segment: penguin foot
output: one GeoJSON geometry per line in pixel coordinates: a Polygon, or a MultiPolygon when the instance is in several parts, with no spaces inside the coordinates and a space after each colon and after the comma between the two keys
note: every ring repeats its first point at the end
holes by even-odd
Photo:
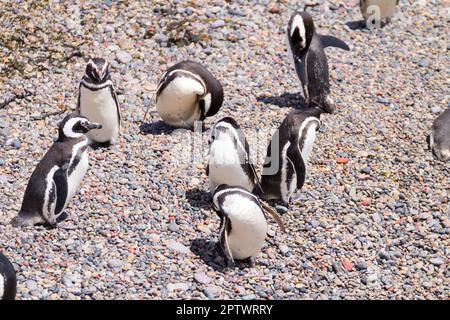
{"type": "Polygon", "coordinates": [[[42,221],[35,221],[35,219],[30,218],[19,215],[18,215],[11,220],[11,225],[18,228],[19,227],[33,227],[33,226],[42,221]]]}

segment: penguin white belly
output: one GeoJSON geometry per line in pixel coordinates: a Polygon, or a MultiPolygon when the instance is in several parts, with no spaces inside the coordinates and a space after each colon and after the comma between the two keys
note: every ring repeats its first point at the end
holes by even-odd
{"type": "Polygon", "coordinates": [[[210,190],[212,194],[219,184],[226,184],[230,186],[239,186],[251,192],[253,188],[253,184],[252,182],[243,170],[240,163],[241,161],[232,141],[228,139],[216,140],[212,143],[210,151],[209,175],[210,190]]]}
{"type": "Polygon", "coordinates": [[[158,97],[156,107],[162,119],[167,123],[173,126],[187,128],[189,128],[193,126],[195,120],[200,119],[200,111],[198,107],[198,96],[204,94],[203,86],[198,82],[193,79],[186,77],[178,77],[171,81],[158,97]]]}
{"type": "Polygon", "coordinates": [[[75,168],[71,173],[68,178],[68,194],[64,207],[64,209],[77,191],[80,184],[89,166],[88,155],[86,150],[81,156],[80,160],[75,168]]]}
{"type": "Polygon", "coordinates": [[[231,221],[231,231],[228,235],[228,244],[232,255],[234,259],[242,260],[251,257],[255,257],[259,254],[264,244],[267,231],[267,223],[261,208],[251,201],[238,195],[229,195],[223,203],[223,210],[228,213],[228,216],[231,221]]]}
{"type": "Polygon", "coordinates": [[[80,114],[92,121],[102,124],[102,129],[94,129],[87,133],[88,138],[92,141],[99,142],[101,143],[110,141],[112,145],[117,141],[119,134],[119,116],[115,100],[112,94],[110,87],[106,87],[96,91],[88,89],[82,85],[80,88],[80,114]]]}
{"type": "Polygon", "coordinates": [[[289,202],[291,195],[295,192],[297,176],[295,172],[295,169],[291,161],[287,156],[287,151],[290,145],[292,145],[288,141],[283,148],[282,153],[281,175],[280,188],[280,192],[282,200],[286,203],[290,203],[289,202]],[[288,167],[290,166],[294,173],[289,183],[288,179],[288,167]]]}

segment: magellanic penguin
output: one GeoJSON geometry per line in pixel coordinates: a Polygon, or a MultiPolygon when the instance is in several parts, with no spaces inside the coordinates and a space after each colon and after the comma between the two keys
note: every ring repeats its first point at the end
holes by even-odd
{"type": "Polygon", "coordinates": [[[109,71],[109,63],[101,58],[94,58],[88,61],[85,72],[79,86],[79,93],[77,107],[77,112],[91,121],[102,124],[102,129],[91,130],[87,135],[93,147],[114,145],[118,140],[120,132],[121,113],[113,82],[112,82],[109,71]]]}
{"type": "Polygon", "coordinates": [[[305,181],[308,170],[308,159],[313,147],[316,136],[316,132],[319,128],[321,124],[320,117],[322,110],[318,108],[308,108],[303,110],[296,110],[288,114],[278,129],[274,134],[267,150],[267,154],[261,178],[261,188],[255,187],[254,193],[265,200],[281,200],[284,204],[288,205],[291,197],[296,189],[301,189],[305,181]]]}
{"type": "Polygon", "coordinates": [[[0,255],[0,300],[14,300],[16,295],[16,289],[17,285],[16,274],[12,264],[1,252],[0,255]]]}
{"type": "Polygon", "coordinates": [[[62,214],[65,208],[77,190],[88,168],[88,140],[85,135],[90,130],[102,128],[101,124],[90,122],[87,118],[74,114],[65,117],[59,126],[59,135],[57,140],[45,155],[41,161],[36,167],[29,180],[24,196],[21,208],[18,215],[12,221],[13,226],[32,226],[36,224],[43,224],[55,227],[58,222],[64,219],[68,215],[62,214]]]}
{"type": "Polygon", "coordinates": [[[250,192],[254,189],[255,184],[260,184],[253,164],[251,163],[250,156],[249,146],[243,132],[235,120],[230,117],[225,117],[217,122],[211,130],[210,138],[209,159],[206,171],[209,179],[210,189],[211,194],[213,194],[218,185],[224,184],[236,186],[239,186],[250,192]]]}
{"type": "Polygon", "coordinates": [[[172,66],[163,74],[158,84],[156,94],[156,107],[162,119],[171,126],[188,129],[193,129],[195,121],[203,121],[206,117],[210,117],[216,114],[222,106],[223,100],[223,88],[219,81],[202,65],[193,61],[183,61],[172,66]]]}
{"type": "Polygon", "coordinates": [[[446,161],[450,160],[450,109],[446,109],[438,118],[436,118],[433,124],[432,129],[430,136],[430,147],[436,158],[442,161],[446,161]]]}
{"type": "Polygon", "coordinates": [[[324,49],[331,46],[340,48],[349,51],[349,47],[342,41],[332,36],[326,35],[321,35],[316,32],[313,20],[310,14],[306,12],[295,12],[291,17],[287,29],[287,39],[289,46],[290,55],[293,60],[297,74],[302,84],[305,98],[307,105],[312,107],[316,106],[323,109],[324,112],[333,113],[335,109],[334,103],[330,95],[329,72],[327,58],[324,49]]]}
{"type": "Polygon", "coordinates": [[[379,26],[389,22],[392,17],[396,13],[399,0],[360,0],[360,9],[365,21],[367,26],[369,27],[378,25],[379,26]]]}
{"type": "Polygon", "coordinates": [[[241,187],[235,186],[230,186],[222,184],[216,188],[213,197],[213,206],[221,220],[220,231],[220,245],[229,264],[234,264],[234,260],[242,260],[250,258],[253,264],[253,259],[259,254],[266,238],[267,228],[266,213],[270,214],[274,217],[284,232],[284,225],[274,210],[261,201],[254,195],[241,187]]]}

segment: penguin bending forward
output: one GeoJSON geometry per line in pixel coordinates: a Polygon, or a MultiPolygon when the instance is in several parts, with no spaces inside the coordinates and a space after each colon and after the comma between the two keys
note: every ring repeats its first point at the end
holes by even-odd
{"type": "Polygon", "coordinates": [[[321,35],[316,32],[313,20],[310,14],[306,12],[295,12],[291,17],[287,29],[287,40],[289,44],[290,54],[293,60],[297,74],[302,84],[305,99],[308,106],[322,108],[325,113],[333,113],[335,109],[334,103],[330,95],[329,72],[327,58],[324,49],[327,47],[336,47],[345,50],[350,50],[346,43],[332,36],[326,35],[321,35]]]}
{"type": "Polygon", "coordinates": [[[67,215],[63,214],[65,208],[77,190],[88,168],[88,140],[85,135],[91,130],[102,128],[101,124],[90,122],[87,118],[74,114],[65,117],[59,126],[59,134],[58,139],[44,156],[42,160],[36,167],[29,180],[24,196],[21,208],[17,216],[12,221],[13,226],[32,226],[36,224],[43,224],[55,227],[58,222],[66,218],[67,215]]]}
{"type": "Polygon", "coordinates": [[[230,117],[225,117],[217,122],[212,129],[210,136],[209,160],[206,170],[209,180],[211,194],[213,194],[217,187],[222,184],[239,186],[250,192],[252,191],[255,185],[260,183],[254,166],[250,161],[249,146],[243,132],[235,120],[230,117]]]}
{"type": "Polygon", "coordinates": [[[17,280],[15,271],[10,261],[0,252],[0,300],[14,300],[16,295],[17,280]]]}
{"type": "Polygon", "coordinates": [[[369,27],[373,26],[377,24],[380,26],[390,22],[392,16],[396,13],[399,0],[360,0],[360,9],[367,26],[369,27]]]}
{"type": "Polygon", "coordinates": [[[252,265],[255,258],[260,252],[265,240],[267,231],[267,223],[265,214],[269,213],[274,217],[284,232],[284,225],[274,210],[261,201],[254,195],[243,188],[236,186],[229,186],[224,184],[217,187],[213,196],[213,206],[221,220],[220,231],[220,244],[223,252],[227,260],[230,264],[234,264],[234,260],[242,260],[250,258],[252,265]]]}
{"type": "Polygon", "coordinates": [[[216,114],[222,106],[223,100],[223,89],[220,83],[205,67],[198,63],[193,61],[183,61],[172,66],[164,73],[159,81],[156,93],[156,107],[162,119],[171,126],[188,129],[193,129],[195,121],[203,121],[206,117],[210,117],[216,114]]]}
{"type": "Polygon", "coordinates": [[[296,189],[301,189],[305,181],[308,170],[308,159],[313,147],[316,136],[316,132],[319,128],[321,124],[320,117],[322,110],[318,108],[309,108],[302,110],[296,110],[288,114],[278,129],[274,134],[267,150],[267,154],[261,178],[261,188],[255,187],[254,193],[265,200],[281,200],[284,204],[288,205],[291,197],[296,189]]]}
{"type": "Polygon", "coordinates": [[[87,133],[87,135],[93,147],[114,145],[118,140],[120,132],[120,124],[121,118],[120,109],[114,86],[109,73],[109,63],[105,60],[101,58],[94,58],[88,61],[85,72],[79,86],[79,93],[77,107],[77,113],[87,118],[91,121],[102,124],[102,129],[94,129],[87,133]]]}
{"type": "Polygon", "coordinates": [[[433,124],[432,129],[430,136],[430,147],[432,151],[436,158],[442,161],[446,161],[450,160],[450,109],[447,109],[440,115],[435,120],[433,124]]]}

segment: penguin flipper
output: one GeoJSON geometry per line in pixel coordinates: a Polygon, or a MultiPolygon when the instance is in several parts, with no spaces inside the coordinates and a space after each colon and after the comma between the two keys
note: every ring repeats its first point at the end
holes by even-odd
{"type": "Polygon", "coordinates": [[[116,106],[118,118],[118,125],[120,129],[121,118],[121,114],[120,107],[117,96],[115,89],[113,85],[109,86],[109,87],[111,91],[111,95],[113,96],[116,106]]]}
{"type": "Polygon", "coordinates": [[[254,185],[258,187],[261,192],[263,192],[263,191],[260,179],[256,171],[255,167],[253,163],[249,163],[248,165],[251,173],[252,173],[253,177],[251,177],[251,179],[254,185]]]}
{"type": "Polygon", "coordinates": [[[297,179],[297,189],[301,189],[303,185],[305,180],[306,168],[303,158],[300,152],[299,147],[297,143],[295,143],[290,145],[287,151],[287,156],[288,158],[291,162],[294,167],[296,173],[297,179]]]}
{"type": "Polygon", "coordinates": [[[350,49],[348,45],[343,41],[333,36],[329,35],[321,35],[320,38],[323,48],[330,47],[334,47],[342,49],[348,51],[350,51],[350,49]]]}
{"type": "Polygon", "coordinates": [[[228,241],[228,233],[231,226],[229,226],[229,221],[228,217],[224,216],[223,217],[222,224],[220,230],[220,241],[221,247],[227,261],[228,262],[230,262],[233,266],[234,262],[234,261],[228,241]]]}
{"type": "Polygon", "coordinates": [[[302,59],[297,58],[296,60],[295,58],[295,65],[296,71],[301,82],[305,100],[309,99],[309,93],[307,88],[308,86],[308,78],[306,66],[306,61],[300,60],[302,59]]]}
{"type": "Polygon", "coordinates": [[[56,204],[54,213],[55,217],[55,221],[57,221],[61,213],[64,208],[67,201],[68,191],[67,168],[68,170],[69,164],[67,163],[56,171],[53,177],[53,181],[56,186],[56,204]]]}
{"type": "Polygon", "coordinates": [[[275,220],[283,232],[285,232],[285,226],[281,218],[274,209],[269,206],[268,204],[261,200],[260,201],[261,205],[264,213],[269,213],[275,220]]]}

